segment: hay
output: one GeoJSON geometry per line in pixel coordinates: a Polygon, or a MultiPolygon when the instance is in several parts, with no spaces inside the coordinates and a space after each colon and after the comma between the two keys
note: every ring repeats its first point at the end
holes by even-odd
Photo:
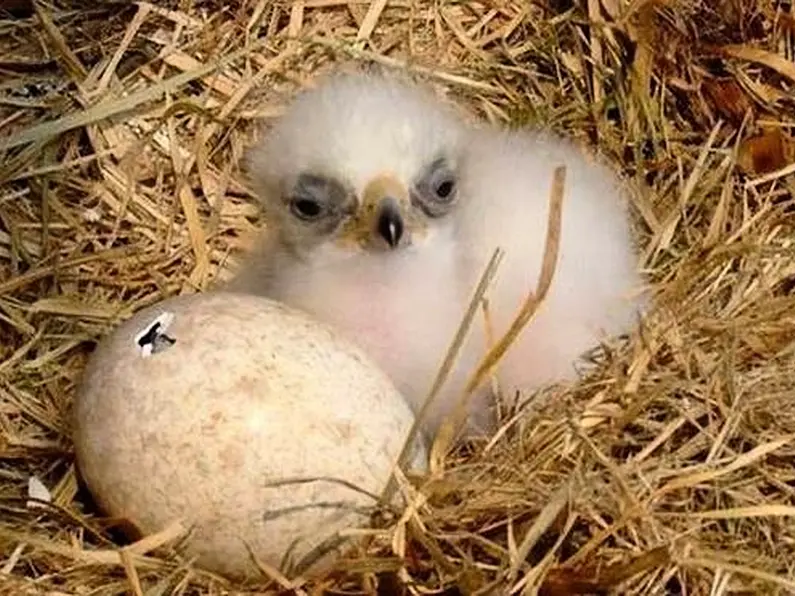
{"type": "Polygon", "coordinates": [[[791,593],[795,590],[795,229],[793,162],[795,21],[786,4],[750,0],[466,2],[329,0],[226,2],[209,0],[191,3],[5,2],[0,11],[0,417],[0,593],[18,594],[421,593],[571,594],[582,593],[664,594],[791,593]],[[177,554],[178,528],[123,548],[109,521],[98,518],[75,476],[67,417],[75,381],[95,340],[132,312],[170,295],[201,290],[233,268],[260,223],[238,160],[259,126],[280,113],[293,91],[334,65],[354,62],[409,68],[485,119],[520,124],[540,122],[598,148],[631,178],[650,185],[636,200],[644,259],[658,307],[633,337],[594,353],[594,370],[576,386],[551,388],[552,405],[538,405],[523,422],[509,423],[493,440],[448,454],[430,478],[419,484],[403,517],[384,520],[338,569],[312,581],[285,577],[263,567],[263,584],[245,588],[197,569],[177,554]],[[52,501],[27,506],[30,476],[47,486],[52,501]]]}

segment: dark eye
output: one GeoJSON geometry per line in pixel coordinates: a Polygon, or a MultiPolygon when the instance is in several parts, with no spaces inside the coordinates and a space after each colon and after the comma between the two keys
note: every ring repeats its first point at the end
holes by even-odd
{"type": "Polygon", "coordinates": [[[293,214],[297,217],[303,220],[313,220],[319,217],[323,213],[323,208],[320,203],[314,200],[305,198],[296,198],[291,201],[290,208],[293,214]]]}
{"type": "Polygon", "coordinates": [[[440,158],[430,164],[415,184],[412,190],[412,202],[420,208],[428,217],[442,217],[453,209],[458,194],[456,173],[447,160],[440,158]]]}
{"type": "Polygon", "coordinates": [[[307,172],[299,174],[292,187],[287,190],[284,204],[294,218],[312,225],[316,230],[320,224],[334,228],[348,212],[352,201],[352,195],[345,186],[335,179],[328,176],[307,172]]]}
{"type": "Polygon", "coordinates": [[[455,181],[449,178],[440,181],[436,184],[435,191],[436,195],[441,199],[447,199],[451,197],[455,189],[455,181]]]}

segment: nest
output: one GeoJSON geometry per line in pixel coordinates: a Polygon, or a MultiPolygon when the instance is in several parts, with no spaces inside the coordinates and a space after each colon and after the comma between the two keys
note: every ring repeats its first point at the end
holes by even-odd
{"type": "Polygon", "coordinates": [[[788,3],[750,0],[587,0],[435,2],[423,0],[349,0],[145,2],[15,2],[0,5],[0,505],[0,588],[8,594],[322,594],[673,594],[792,593],[795,589],[795,218],[792,128],[795,124],[795,19],[788,3]],[[352,64],[397,68],[422,78],[481,118],[494,122],[545,125],[598,150],[647,189],[634,199],[642,252],[656,306],[631,337],[594,351],[591,370],[576,384],[545,389],[548,399],[528,412],[518,432],[506,432],[436,460],[431,475],[414,486],[412,506],[402,517],[381,522],[338,566],[321,577],[293,578],[264,567],[261,582],[245,586],[206,573],[179,554],[180,532],[172,528],[129,545],[95,511],[76,476],[69,429],[70,402],[87,356],[97,340],[136,310],[176,294],[199,291],[231,272],[263,223],[239,165],[244,150],[293,95],[322,72],[352,64]]]}

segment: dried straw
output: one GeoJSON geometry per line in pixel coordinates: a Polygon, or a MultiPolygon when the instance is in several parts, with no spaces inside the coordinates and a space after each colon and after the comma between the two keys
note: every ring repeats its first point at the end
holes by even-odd
{"type": "Polygon", "coordinates": [[[795,20],[783,3],[737,0],[468,2],[442,3],[423,0],[333,0],[127,3],[13,1],[0,6],[0,551],[0,593],[19,594],[343,594],[465,593],[470,594],[706,594],[795,592],[795,242],[794,206],[795,20]],[[363,64],[408,70],[487,121],[548,126],[600,152],[641,189],[634,198],[642,258],[657,306],[632,336],[594,350],[587,374],[575,385],[546,388],[523,418],[510,417],[490,441],[443,451],[438,474],[414,482],[395,474],[407,502],[400,515],[383,515],[339,565],[323,577],[289,577],[263,564],[260,585],[237,585],[199,569],[180,555],[181,525],[125,547],[109,521],[98,516],[76,478],[67,419],[75,382],[95,341],[135,311],[173,294],[199,291],[233,270],[262,223],[238,163],[258,128],[280,114],[294,92],[328,69],[363,64]],[[50,497],[27,507],[30,476],[41,480],[50,497]]]}

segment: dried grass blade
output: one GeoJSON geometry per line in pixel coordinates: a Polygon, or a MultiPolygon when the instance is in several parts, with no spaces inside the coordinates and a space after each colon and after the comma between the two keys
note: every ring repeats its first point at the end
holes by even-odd
{"type": "Polygon", "coordinates": [[[156,100],[166,93],[171,93],[190,82],[203,77],[249,54],[266,44],[266,40],[258,40],[249,46],[236,51],[193,71],[181,73],[156,84],[121,98],[106,100],[85,110],[62,117],[56,120],[32,126],[15,136],[0,140],[0,150],[6,150],[29,143],[48,141],[52,138],[79,127],[95,123],[117,115],[131,111],[146,103],[156,100]]]}
{"type": "Polygon", "coordinates": [[[509,329],[491,349],[482,360],[475,372],[470,378],[465,389],[466,393],[472,393],[492,370],[524,328],[530,321],[545,298],[552,284],[558,258],[562,225],[562,212],[566,170],[566,166],[560,166],[554,170],[550,200],[546,240],[542,265],[537,285],[536,292],[529,295],[509,329]]]}
{"type": "Polygon", "coordinates": [[[766,582],[772,585],[780,586],[788,589],[790,593],[795,593],[795,580],[790,578],[761,571],[747,566],[701,557],[687,557],[677,561],[680,565],[688,567],[699,567],[720,570],[738,575],[756,579],[766,582]]]}
{"type": "Polygon", "coordinates": [[[139,576],[129,551],[121,549],[119,553],[123,568],[127,577],[133,596],[144,596],[144,594],[139,576]]]}
{"type": "Polygon", "coordinates": [[[682,516],[690,518],[694,518],[710,520],[721,520],[766,517],[795,517],[795,506],[791,506],[775,504],[754,506],[738,507],[681,514],[667,514],[660,513],[659,516],[682,516]]]}
{"type": "Polygon", "coordinates": [[[521,568],[525,563],[530,552],[544,533],[548,530],[571,500],[573,485],[571,481],[567,481],[550,497],[546,505],[539,513],[525,535],[512,558],[508,572],[509,583],[514,583],[521,568]]]}
{"type": "Polygon", "coordinates": [[[749,451],[740,455],[733,461],[722,468],[697,472],[684,475],[674,479],[659,489],[655,494],[655,499],[663,494],[680,488],[691,487],[702,483],[711,481],[730,473],[751,465],[759,461],[769,454],[792,442],[793,436],[786,437],[760,445],[749,451]]]}
{"type": "Polygon", "coordinates": [[[733,57],[763,65],[775,71],[782,76],[790,79],[790,81],[795,82],[795,64],[782,55],[746,45],[726,45],[719,48],[723,54],[733,57]]]}
{"type": "Polygon", "coordinates": [[[4,295],[57,272],[88,263],[99,260],[111,260],[128,256],[134,253],[134,249],[127,247],[121,247],[123,248],[111,249],[93,254],[79,256],[64,260],[54,265],[41,267],[11,278],[4,282],[0,283],[0,296],[4,295]]]}
{"type": "MultiPolygon", "coordinates": [[[[408,434],[395,465],[401,467],[405,466],[417,436],[421,431],[422,423],[435,399],[448,376],[462,347],[483,298],[496,273],[502,257],[502,251],[496,248],[483,272],[471,299],[468,308],[448,349],[428,395],[416,415],[415,420],[408,434]]],[[[394,489],[394,467],[382,497],[382,502],[388,502],[394,489]]]]}
{"type": "Polygon", "coordinates": [[[146,20],[152,9],[152,5],[145,3],[139,3],[137,12],[128,26],[122,39],[99,81],[97,88],[92,92],[98,95],[105,91],[115,73],[119,63],[135,37],[140,28],[146,20]]]}
{"type": "Polygon", "coordinates": [[[33,7],[45,33],[55,47],[61,62],[75,83],[80,83],[88,76],[88,72],[82,63],[76,55],[71,49],[63,35],[51,17],[50,13],[46,11],[40,2],[34,2],[33,7]]]}

